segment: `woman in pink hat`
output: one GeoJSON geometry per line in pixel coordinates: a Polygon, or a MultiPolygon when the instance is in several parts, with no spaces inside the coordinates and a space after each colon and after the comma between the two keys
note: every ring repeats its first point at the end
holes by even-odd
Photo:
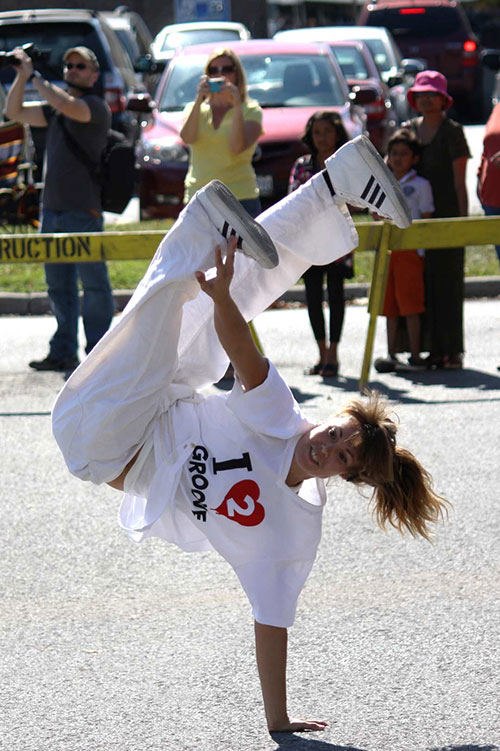
{"type": "MultiPolygon", "coordinates": [[[[454,101],[447,91],[447,80],[439,71],[426,70],[417,75],[413,86],[407,93],[409,104],[420,114],[405,124],[416,133],[423,146],[417,172],[431,182],[435,205],[435,217],[450,217],[465,216],[469,213],[465,179],[467,160],[471,157],[462,126],[447,116],[447,111],[454,101]]],[[[455,369],[462,369],[463,345],[463,309],[464,247],[427,250],[425,264],[426,290],[426,327],[429,338],[429,351],[428,366],[455,369]]]]}

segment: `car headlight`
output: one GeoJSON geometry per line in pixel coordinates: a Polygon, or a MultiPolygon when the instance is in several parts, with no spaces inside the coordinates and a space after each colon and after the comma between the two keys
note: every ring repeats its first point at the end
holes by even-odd
{"type": "Polygon", "coordinates": [[[189,158],[189,152],[184,146],[178,143],[172,143],[168,144],[163,141],[148,141],[142,143],[139,148],[139,157],[143,163],[147,163],[160,164],[164,162],[188,162],[189,158]]]}

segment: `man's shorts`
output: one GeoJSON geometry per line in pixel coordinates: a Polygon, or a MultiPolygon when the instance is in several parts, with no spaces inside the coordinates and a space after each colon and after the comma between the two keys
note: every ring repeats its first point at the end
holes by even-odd
{"type": "Polygon", "coordinates": [[[388,317],[405,316],[421,313],[425,311],[424,272],[424,259],[414,250],[392,251],[390,261],[386,291],[382,314],[388,317]]]}

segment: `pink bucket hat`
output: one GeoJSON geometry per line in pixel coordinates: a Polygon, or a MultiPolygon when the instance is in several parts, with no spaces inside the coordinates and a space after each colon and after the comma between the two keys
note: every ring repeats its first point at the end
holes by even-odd
{"type": "Polygon", "coordinates": [[[453,98],[447,92],[447,82],[445,76],[437,71],[427,70],[418,73],[415,79],[414,84],[407,92],[407,98],[411,107],[415,110],[415,93],[426,92],[434,92],[443,96],[446,101],[446,110],[453,104],[453,98]]]}

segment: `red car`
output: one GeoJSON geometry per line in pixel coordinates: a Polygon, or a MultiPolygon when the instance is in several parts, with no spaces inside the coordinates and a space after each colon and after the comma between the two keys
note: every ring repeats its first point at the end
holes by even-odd
{"type": "MultiPolygon", "coordinates": [[[[257,100],[263,109],[263,133],[257,144],[254,161],[263,208],[286,196],[290,169],[298,156],[306,151],[301,139],[307,120],[315,111],[324,109],[338,111],[351,138],[366,131],[366,114],[350,97],[346,82],[328,45],[281,43],[270,40],[250,40],[228,44],[241,59],[247,75],[249,96],[257,100]]],[[[139,155],[141,171],[140,192],[140,218],[176,218],[183,204],[184,181],[190,153],[179,137],[184,106],[195,99],[198,82],[208,55],[215,46],[212,44],[187,47],[178,52],[163,75],[156,93],[157,104],[141,137],[139,155]]]]}
{"type": "Polygon", "coordinates": [[[361,97],[361,92],[365,95],[367,103],[363,105],[367,116],[367,128],[370,139],[375,146],[382,154],[386,153],[388,140],[397,126],[397,117],[392,105],[389,87],[383,80],[372,55],[366,43],[361,41],[333,41],[329,45],[337,60],[351,92],[358,94],[358,101],[361,97]]]}

